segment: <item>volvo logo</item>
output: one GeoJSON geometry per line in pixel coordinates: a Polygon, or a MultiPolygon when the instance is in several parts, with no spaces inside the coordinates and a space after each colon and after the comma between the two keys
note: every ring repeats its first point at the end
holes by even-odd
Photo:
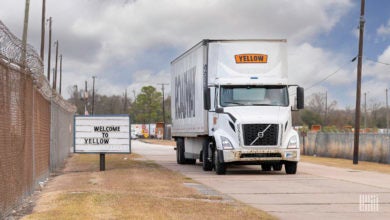
{"type": "Polygon", "coordinates": [[[257,134],[257,138],[249,145],[252,145],[258,140],[263,138],[264,137],[264,133],[271,127],[271,124],[269,124],[263,131],[259,131],[257,134]]]}

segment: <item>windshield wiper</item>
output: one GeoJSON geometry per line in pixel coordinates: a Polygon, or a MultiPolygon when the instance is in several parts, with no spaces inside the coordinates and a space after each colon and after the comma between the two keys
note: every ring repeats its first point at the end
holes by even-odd
{"type": "Polygon", "coordinates": [[[268,104],[251,104],[254,106],[274,106],[276,105],[268,104]]]}
{"type": "Polygon", "coordinates": [[[241,105],[245,105],[243,103],[235,102],[225,102],[223,103],[230,104],[241,105]]]}

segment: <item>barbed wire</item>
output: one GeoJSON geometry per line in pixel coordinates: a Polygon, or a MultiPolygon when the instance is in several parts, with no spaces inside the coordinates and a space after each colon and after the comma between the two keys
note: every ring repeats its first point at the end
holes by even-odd
{"type": "Polygon", "coordinates": [[[63,99],[55,90],[51,89],[50,84],[44,75],[44,66],[42,61],[40,57],[34,48],[30,45],[26,45],[26,57],[24,61],[22,53],[23,52],[22,41],[13,34],[4,24],[0,19],[0,59],[1,59],[8,63],[9,67],[16,70],[20,72],[25,72],[32,75],[35,87],[36,87],[45,99],[56,102],[58,104],[65,110],[69,112],[76,112],[76,107],[72,105],[68,102],[63,99]]]}
{"type": "MultiPolygon", "coordinates": [[[[15,65],[22,67],[24,63],[22,59],[22,41],[13,34],[10,31],[3,23],[0,19],[0,54],[2,58],[15,65]]],[[[27,71],[32,73],[36,78],[43,73],[43,65],[42,61],[39,56],[31,45],[27,45],[26,50],[26,65],[25,67],[27,71]]]]}

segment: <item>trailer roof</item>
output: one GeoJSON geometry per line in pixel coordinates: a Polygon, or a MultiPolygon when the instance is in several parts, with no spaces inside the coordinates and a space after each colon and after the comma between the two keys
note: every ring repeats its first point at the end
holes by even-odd
{"type": "Polygon", "coordinates": [[[222,42],[220,43],[235,42],[285,42],[286,44],[287,40],[285,39],[204,39],[198,43],[183,53],[172,61],[171,60],[171,64],[175,62],[180,59],[192,50],[201,46],[208,45],[209,43],[222,42]]]}

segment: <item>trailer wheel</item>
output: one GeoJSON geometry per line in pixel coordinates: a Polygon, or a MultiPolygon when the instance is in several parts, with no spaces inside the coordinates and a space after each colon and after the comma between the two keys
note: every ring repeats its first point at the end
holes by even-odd
{"type": "Polygon", "coordinates": [[[214,162],[215,166],[214,166],[216,174],[218,175],[222,175],[226,174],[226,164],[222,162],[221,163],[222,159],[222,157],[221,159],[218,153],[218,151],[215,151],[214,154],[214,162]]]}
{"type": "Polygon", "coordinates": [[[213,168],[213,157],[212,142],[208,141],[210,140],[206,140],[203,142],[202,151],[202,159],[203,163],[202,167],[204,171],[211,171],[213,168]]]}
{"type": "Polygon", "coordinates": [[[178,138],[176,141],[176,152],[177,164],[185,164],[186,162],[186,160],[184,156],[184,139],[182,138],[178,138]]]}
{"type": "Polygon", "coordinates": [[[296,174],[297,168],[297,162],[292,162],[289,161],[285,162],[285,168],[286,174],[296,174]]]}

